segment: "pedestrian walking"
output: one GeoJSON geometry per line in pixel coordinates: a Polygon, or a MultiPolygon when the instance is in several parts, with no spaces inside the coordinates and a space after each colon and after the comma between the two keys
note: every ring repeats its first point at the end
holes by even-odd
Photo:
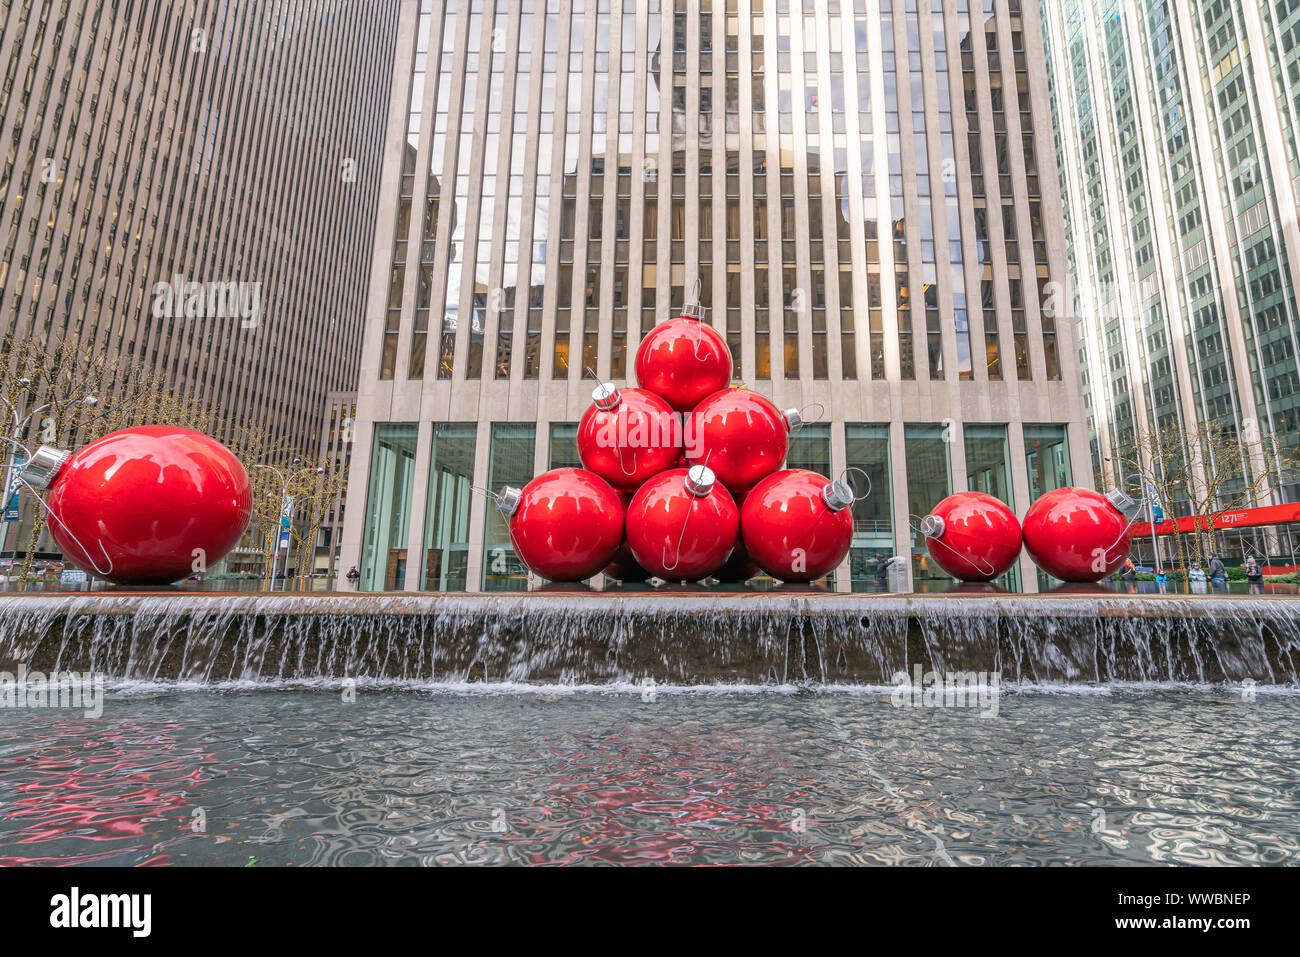
{"type": "Polygon", "coordinates": [[[1226,585],[1227,572],[1224,564],[1217,554],[1211,553],[1207,572],[1211,583],[1217,590],[1226,585]]]}

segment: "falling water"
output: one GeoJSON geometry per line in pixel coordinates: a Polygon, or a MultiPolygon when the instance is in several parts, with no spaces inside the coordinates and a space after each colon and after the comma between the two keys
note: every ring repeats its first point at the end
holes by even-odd
{"type": "Polygon", "coordinates": [[[205,683],[346,678],[458,683],[467,681],[608,684],[651,680],[666,684],[882,685],[919,663],[927,671],[999,672],[1004,683],[1086,685],[1119,682],[1300,684],[1300,599],[1098,595],[998,596],[918,595],[872,596],[758,593],[441,595],[156,595],[97,593],[72,596],[0,596],[0,670],[12,671],[21,662],[33,669],[91,671],[117,678],[205,683]]]}

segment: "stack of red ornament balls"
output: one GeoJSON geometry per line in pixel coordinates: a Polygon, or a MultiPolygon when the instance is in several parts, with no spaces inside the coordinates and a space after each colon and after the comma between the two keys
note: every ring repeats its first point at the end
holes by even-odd
{"type": "Polygon", "coordinates": [[[724,338],[702,320],[702,308],[692,303],[675,319],[659,324],[644,339],[634,360],[638,389],[599,385],[577,431],[577,445],[584,468],[560,468],[542,474],[520,489],[505,488],[497,497],[518,556],[533,573],[553,581],[581,581],[600,572],[620,581],[697,581],[712,577],[739,583],[762,571],[784,582],[809,582],[825,576],[846,558],[852,537],[852,489],[811,471],[782,470],[792,436],[803,423],[796,409],[782,411],[755,391],[728,387],[734,362],[724,338]]]}

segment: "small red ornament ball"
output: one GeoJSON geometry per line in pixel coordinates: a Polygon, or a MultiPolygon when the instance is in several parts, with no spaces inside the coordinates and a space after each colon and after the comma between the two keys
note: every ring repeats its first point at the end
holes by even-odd
{"type": "Polygon", "coordinates": [[[559,468],[540,474],[521,489],[507,488],[500,493],[499,506],[506,516],[514,546],[522,562],[537,575],[552,581],[581,581],[598,573],[613,559],[623,539],[624,510],[618,494],[604,479],[590,471],[574,468],[559,468]]]}
{"type": "Polygon", "coordinates": [[[231,450],[207,435],[181,427],[155,425],[124,429],[104,436],[71,455],[52,478],[47,503],[52,514],[49,531],[65,558],[86,572],[119,584],[160,585],[174,582],[213,566],[239,542],[251,518],[252,495],[248,474],[231,450]]]}
{"type": "Polygon", "coordinates": [[[1050,575],[1066,582],[1095,582],[1110,575],[1123,564],[1128,555],[1131,543],[1129,521],[1104,495],[1085,489],[1066,487],[1046,493],[1031,505],[1023,520],[1024,546],[1035,563],[1050,575]]]}
{"type": "Polygon", "coordinates": [[[627,539],[636,561],[652,575],[668,581],[698,581],[716,572],[729,557],[739,531],[739,514],[729,493],[715,478],[710,469],[697,466],[690,469],[672,469],[650,479],[636,494],[627,514],[627,539]]]}
{"type": "Polygon", "coordinates": [[[787,454],[790,438],[789,414],[781,413],[773,403],[756,392],[743,388],[719,390],[700,402],[687,419],[683,439],[686,457],[690,464],[706,464],[733,495],[743,493],[780,468],[787,454]]]}
{"type": "Polygon", "coordinates": [[[1005,573],[1018,558],[1022,544],[1021,526],[1011,509],[997,498],[981,492],[963,492],[944,498],[922,521],[921,527],[930,555],[938,565],[955,578],[967,582],[988,582],[1005,573]]]}
{"type": "Polygon", "coordinates": [[[641,389],[618,389],[608,382],[597,388],[593,394],[593,404],[583,416],[577,431],[577,446],[583,467],[599,475],[619,490],[636,490],[648,478],[675,465],[681,454],[681,425],[679,417],[665,401],[654,393],[641,389]]]}
{"type": "Polygon", "coordinates": [[[733,366],[731,354],[724,338],[709,325],[702,322],[702,310],[699,317],[688,314],[656,325],[642,341],[635,358],[635,372],[638,385],[662,397],[673,409],[684,413],[690,411],[701,399],[729,385],[733,366]]]}
{"type": "Polygon", "coordinates": [[[754,487],[746,497],[741,520],[744,545],[750,557],[763,571],[782,582],[811,582],[823,577],[836,568],[848,554],[853,534],[852,511],[853,493],[844,482],[834,482],[814,472],[795,469],[781,471],[767,477],[754,487]]]}
{"type": "Polygon", "coordinates": [[[750,558],[744,545],[742,532],[737,538],[730,556],[724,564],[712,575],[720,582],[729,584],[746,582],[760,572],[759,567],[750,558]]]}
{"type": "Polygon", "coordinates": [[[610,564],[604,568],[603,572],[608,577],[620,582],[631,583],[639,583],[647,581],[650,577],[649,573],[638,564],[625,538],[610,564]]]}

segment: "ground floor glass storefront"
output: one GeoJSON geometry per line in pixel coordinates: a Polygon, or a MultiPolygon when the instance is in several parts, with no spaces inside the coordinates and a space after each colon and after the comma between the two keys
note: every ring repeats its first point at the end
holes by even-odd
{"type": "MultiPolygon", "coordinates": [[[[452,423],[378,423],[374,430],[360,565],[360,590],[400,590],[405,587],[407,562],[418,555],[420,565],[415,587],[427,591],[519,591],[528,588],[528,575],[514,551],[505,519],[489,502],[478,529],[472,521],[474,475],[486,475],[487,489],[524,485],[536,475],[539,460],[548,468],[579,467],[575,422],[452,423]],[[429,445],[427,488],[416,483],[416,452],[421,428],[429,445]],[[411,514],[411,498],[418,493],[425,499],[423,521],[411,514]],[[420,542],[410,542],[412,520],[420,523],[420,542]],[[537,441],[548,443],[539,459],[537,441]]],[[[1072,483],[1065,425],[1056,424],[956,423],[862,423],[816,422],[807,424],[791,442],[786,467],[809,469],[832,478],[846,476],[860,495],[853,507],[854,532],[846,583],[833,574],[822,583],[831,590],[880,591],[880,560],[901,556],[910,566],[913,591],[937,591],[951,587],[952,579],[929,558],[918,520],[957,487],[994,494],[1021,515],[1028,503],[1015,500],[1015,482],[1025,480],[1032,500],[1045,491],[1072,483]],[[1013,461],[1010,429],[1021,430],[1024,446],[1023,467],[1013,461]],[[959,435],[965,464],[964,480],[955,481],[953,443],[959,435]],[[900,529],[895,497],[905,496],[908,526],[900,529]],[[894,448],[902,448],[902,461],[895,461],[894,448]],[[835,451],[841,435],[843,452],[835,451]]],[[[1019,571],[1015,566],[997,583],[1008,590],[1020,588],[1019,571]]],[[[774,587],[770,579],[755,579],[751,587],[774,587]]]]}

